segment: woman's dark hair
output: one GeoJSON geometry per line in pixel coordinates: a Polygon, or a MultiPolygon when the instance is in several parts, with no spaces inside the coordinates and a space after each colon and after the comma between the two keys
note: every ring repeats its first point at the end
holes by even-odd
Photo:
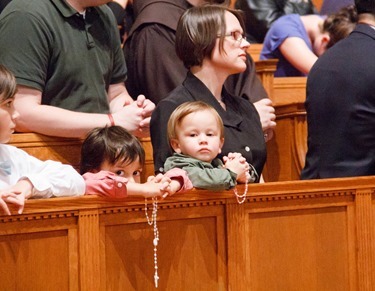
{"type": "Polygon", "coordinates": [[[178,56],[183,62],[186,68],[190,69],[193,66],[200,66],[206,56],[210,58],[218,37],[220,40],[218,49],[223,50],[223,44],[226,32],[225,12],[230,12],[237,18],[245,34],[245,26],[240,11],[231,9],[223,5],[204,5],[202,6],[192,7],[184,12],[178,23],[176,33],[176,52],[178,56]]]}
{"type": "Polygon", "coordinates": [[[341,9],[336,13],[330,14],[326,19],[323,24],[323,32],[328,32],[330,36],[330,40],[327,45],[327,49],[331,47],[335,44],[342,39],[346,37],[352,32],[356,25],[358,21],[358,15],[356,10],[354,6],[350,5],[341,9]]]}
{"type": "Polygon", "coordinates": [[[144,165],[145,161],[145,152],[139,140],[125,129],[119,126],[110,126],[112,127],[96,128],[90,131],[82,144],[81,153],[80,173],[83,174],[87,172],[94,172],[99,171],[102,164],[105,161],[112,165],[116,164],[119,161],[129,164],[133,162],[138,158],[141,165],[144,165]]]}

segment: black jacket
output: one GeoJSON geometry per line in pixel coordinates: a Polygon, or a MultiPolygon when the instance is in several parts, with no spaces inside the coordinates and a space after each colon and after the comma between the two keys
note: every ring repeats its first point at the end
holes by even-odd
{"type": "Polygon", "coordinates": [[[12,1],[10,0],[0,0],[0,14],[2,11],[6,6],[8,4],[12,1]]]}
{"type": "Polygon", "coordinates": [[[294,13],[302,15],[313,14],[317,12],[315,7],[311,0],[236,0],[236,8],[244,11],[244,15],[247,35],[249,41],[255,43],[263,43],[265,35],[273,22],[280,17],[284,15],[294,13]]]}
{"type": "Polygon", "coordinates": [[[375,175],[375,81],[374,77],[375,63],[373,56],[375,49],[375,30],[366,24],[358,24],[354,31],[347,37],[336,44],[319,58],[310,71],[307,82],[307,96],[305,105],[307,114],[308,134],[308,151],[306,157],[306,164],[301,175],[302,179],[330,178],[375,175]]]}

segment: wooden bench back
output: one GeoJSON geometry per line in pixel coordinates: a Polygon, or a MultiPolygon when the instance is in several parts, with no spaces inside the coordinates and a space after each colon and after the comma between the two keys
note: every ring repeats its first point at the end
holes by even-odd
{"type": "MultiPolygon", "coordinates": [[[[166,198],[158,203],[157,219],[160,235],[157,250],[159,281],[159,290],[247,290],[251,291],[268,290],[372,290],[375,285],[375,230],[374,226],[375,200],[375,177],[357,177],[355,178],[284,182],[249,185],[247,198],[244,204],[238,204],[232,191],[219,192],[196,190],[166,198]]],[[[154,262],[153,227],[147,224],[144,209],[144,199],[108,199],[91,196],[74,198],[62,198],[27,200],[23,215],[0,216],[0,290],[154,290],[154,262]]],[[[243,193],[245,187],[239,186],[238,192],[243,193]]]]}
{"type": "Polygon", "coordinates": [[[259,44],[257,43],[255,44],[251,44],[249,48],[247,50],[248,53],[250,54],[254,61],[258,61],[259,59],[260,54],[263,46],[263,44],[259,44]]]}
{"type": "Polygon", "coordinates": [[[305,157],[307,150],[307,129],[306,112],[304,107],[304,103],[306,98],[306,77],[293,77],[275,78],[274,73],[276,69],[277,60],[264,60],[255,62],[257,74],[272,101],[275,108],[277,126],[274,132],[274,138],[267,143],[267,159],[263,173],[264,180],[269,182],[299,180],[301,171],[305,163],[305,157]]]}

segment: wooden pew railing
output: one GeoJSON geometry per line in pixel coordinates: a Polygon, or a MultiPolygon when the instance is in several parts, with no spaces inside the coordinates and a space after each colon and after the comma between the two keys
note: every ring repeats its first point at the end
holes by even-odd
{"type": "Polygon", "coordinates": [[[278,77],[273,79],[273,94],[271,98],[276,106],[283,105],[299,103],[304,103],[306,98],[306,87],[307,77],[278,77]]]}
{"type": "Polygon", "coordinates": [[[285,181],[299,180],[301,171],[303,169],[305,162],[305,157],[307,150],[307,134],[306,113],[303,102],[285,105],[275,105],[277,126],[274,132],[274,138],[267,143],[267,160],[263,174],[264,178],[266,182],[285,181]]]}
{"type": "Polygon", "coordinates": [[[255,63],[257,76],[258,76],[270,98],[272,99],[274,94],[274,72],[275,72],[278,60],[276,59],[269,59],[271,60],[267,60],[257,61],[255,63]]]}
{"type": "MultiPolygon", "coordinates": [[[[284,182],[250,185],[246,203],[238,205],[231,191],[224,192],[192,191],[185,194],[175,195],[159,202],[157,220],[160,233],[158,252],[159,290],[320,290],[372,290],[375,285],[375,230],[374,226],[375,208],[375,177],[356,177],[358,178],[284,182]]],[[[28,200],[23,215],[0,216],[0,290],[154,290],[153,229],[146,223],[143,200],[127,199],[110,200],[92,196],[78,198],[56,198],[41,200],[28,200]]]]}
{"type": "Polygon", "coordinates": [[[273,92],[272,98],[276,113],[276,121],[277,125],[274,134],[274,138],[267,143],[267,160],[263,174],[265,181],[284,181],[299,180],[301,171],[304,167],[307,148],[307,128],[306,111],[304,105],[306,97],[306,77],[284,78],[273,78],[273,92]]]}
{"type": "Polygon", "coordinates": [[[81,147],[82,143],[82,139],[68,138],[63,138],[47,136],[39,134],[31,133],[16,133],[13,134],[9,143],[10,144],[19,148],[29,153],[29,154],[42,160],[46,160],[48,159],[62,162],[71,165],[77,169],[79,169],[81,147]]]}
{"type": "Polygon", "coordinates": [[[255,44],[251,44],[247,51],[251,56],[254,61],[259,61],[259,58],[262,50],[263,44],[253,43],[255,44]]]}
{"type": "Polygon", "coordinates": [[[294,77],[274,78],[274,71],[276,70],[277,60],[266,60],[255,62],[257,74],[271,99],[275,108],[277,126],[274,132],[274,138],[267,143],[267,161],[263,172],[263,176],[266,182],[299,180],[301,171],[305,163],[305,157],[307,150],[307,127],[306,112],[304,107],[304,103],[306,98],[306,77],[294,77]]]}

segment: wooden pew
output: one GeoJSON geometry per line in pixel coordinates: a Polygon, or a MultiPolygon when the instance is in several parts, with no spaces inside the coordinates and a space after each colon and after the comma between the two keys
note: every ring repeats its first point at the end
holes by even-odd
{"type": "Polygon", "coordinates": [[[275,105],[277,126],[274,132],[274,138],[267,143],[267,160],[263,174],[264,178],[266,182],[279,181],[286,181],[299,180],[301,171],[305,163],[305,157],[307,150],[307,133],[306,112],[303,103],[293,103],[295,104],[279,105],[275,105]]]}
{"type": "MultiPolygon", "coordinates": [[[[375,230],[374,226],[375,210],[375,177],[358,177],[356,178],[284,182],[250,185],[246,203],[239,205],[235,200],[232,191],[222,192],[194,191],[181,195],[175,195],[159,202],[157,221],[160,233],[158,256],[159,290],[367,290],[372,290],[375,285],[375,230]]],[[[154,290],[153,229],[146,223],[143,200],[125,199],[112,200],[89,196],[78,198],[57,198],[27,201],[23,215],[0,216],[0,290],[154,290]]]]}
{"type": "MultiPolygon", "coordinates": [[[[13,145],[24,150],[30,154],[42,160],[46,160],[49,159],[72,165],[79,171],[81,145],[83,140],[82,139],[66,138],[54,137],[31,133],[14,133],[9,144],[13,145]]],[[[152,151],[152,147],[150,138],[142,138],[140,140],[146,152],[144,171],[142,173],[142,181],[146,181],[147,176],[153,175],[154,171],[152,151]]]]}
{"type": "Polygon", "coordinates": [[[273,100],[274,92],[274,73],[276,70],[276,68],[278,60],[276,59],[271,59],[267,60],[257,61],[255,63],[256,70],[256,73],[263,85],[271,100],[273,100]]]}
{"type": "Polygon", "coordinates": [[[307,77],[278,77],[273,79],[273,96],[271,97],[273,101],[276,106],[280,106],[288,104],[304,103],[306,98],[306,87],[307,77]]]}
{"type": "Polygon", "coordinates": [[[42,160],[53,160],[72,165],[77,169],[79,169],[80,155],[82,140],[77,138],[63,138],[47,136],[39,134],[33,133],[16,133],[12,135],[9,144],[17,147],[42,160]]]}
{"type": "Polygon", "coordinates": [[[250,54],[254,61],[258,61],[260,56],[263,45],[264,44],[253,43],[255,44],[251,44],[249,48],[247,50],[248,53],[250,54]]]}
{"type": "Polygon", "coordinates": [[[277,126],[274,132],[274,138],[267,143],[267,160],[263,172],[263,176],[266,182],[299,180],[301,171],[305,163],[305,157],[307,150],[307,129],[306,112],[304,107],[304,103],[306,98],[306,77],[293,77],[275,78],[274,74],[278,60],[273,60],[255,61],[257,74],[272,101],[275,108],[277,126]]]}
{"type": "Polygon", "coordinates": [[[307,150],[307,128],[306,111],[304,105],[306,97],[306,77],[287,77],[283,78],[273,78],[273,91],[270,95],[274,105],[276,113],[276,121],[277,125],[274,134],[274,138],[267,143],[267,160],[263,174],[265,181],[269,182],[278,181],[284,181],[299,180],[301,171],[305,163],[305,157],[307,150]]]}
{"type": "Polygon", "coordinates": [[[255,61],[256,71],[257,75],[261,81],[270,98],[273,102],[273,105],[277,106],[298,103],[304,103],[306,96],[306,87],[307,77],[274,77],[278,60],[276,59],[270,59],[268,60],[255,61]]]}

